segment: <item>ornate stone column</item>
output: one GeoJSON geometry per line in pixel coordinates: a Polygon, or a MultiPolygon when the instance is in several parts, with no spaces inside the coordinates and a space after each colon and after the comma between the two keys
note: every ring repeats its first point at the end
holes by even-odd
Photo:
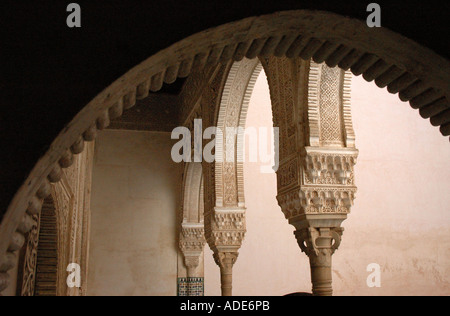
{"type": "Polygon", "coordinates": [[[220,268],[221,278],[221,284],[222,296],[232,296],[232,270],[233,266],[236,261],[238,256],[238,252],[219,252],[214,254],[214,258],[216,263],[220,268]]]}
{"type": "Polygon", "coordinates": [[[238,257],[238,251],[242,244],[246,232],[245,223],[245,210],[241,209],[229,210],[230,209],[222,210],[216,208],[212,225],[212,230],[208,242],[214,253],[214,259],[216,264],[220,267],[222,296],[232,296],[232,269],[238,257]]]}
{"type": "Polygon", "coordinates": [[[286,218],[296,229],[295,236],[302,251],[308,255],[310,261],[312,288],[313,294],[319,296],[332,295],[332,256],[339,247],[343,230],[341,224],[346,219],[354,200],[357,188],[354,184],[354,167],[359,152],[355,148],[355,137],[351,121],[350,98],[351,73],[336,68],[330,68],[324,64],[279,58],[271,58],[262,61],[265,66],[271,92],[275,127],[280,127],[280,166],[277,172],[278,202],[286,218]]]}
{"type": "Polygon", "coordinates": [[[319,228],[309,227],[294,231],[300,248],[309,256],[311,271],[311,278],[313,286],[312,290],[314,295],[321,296],[331,296],[333,292],[332,287],[332,277],[331,273],[332,261],[332,256],[336,249],[338,248],[343,229],[341,228],[319,228]]]}
{"type": "Polygon", "coordinates": [[[311,278],[313,285],[313,295],[332,295],[331,260],[332,255],[339,247],[343,230],[341,224],[346,219],[355,198],[356,188],[353,184],[353,169],[357,156],[357,150],[315,148],[308,147],[304,149],[307,155],[303,157],[303,164],[300,168],[300,188],[289,192],[279,194],[277,198],[287,219],[296,228],[295,235],[301,250],[307,254],[310,260],[311,272],[311,278]]]}
{"type": "Polygon", "coordinates": [[[194,162],[190,162],[185,165],[183,177],[182,204],[180,215],[179,238],[179,247],[183,256],[186,271],[178,270],[183,277],[178,277],[178,295],[183,296],[199,296],[204,294],[204,280],[203,269],[199,269],[203,253],[205,243],[204,218],[203,214],[204,210],[203,177],[202,167],[201,163],[194,162]]]}
{"type": "MultiPolygon", "coordinates": [[[[245,213],[245,208],[242,149],[238,130],[245,128],[246,115],[251,93],[261,68],[257,59],[249,60],[244,58],[242,61],[223,64],[219,67],[207,90],[203,93],[201,103],[205,126],[216,126],[223,134],[216,134],[214,151],[215,159],[213,163],[203,162],[205,193],[205,234],[207,242],[214,254],[215,263],[220,267],[222,296],[232,296],[232,275],[233,267],[238,257],[238,253],[246,232],[245,213]]],[[[204,141],[204,145],[208,145],[209,141],[204,141]]]]}

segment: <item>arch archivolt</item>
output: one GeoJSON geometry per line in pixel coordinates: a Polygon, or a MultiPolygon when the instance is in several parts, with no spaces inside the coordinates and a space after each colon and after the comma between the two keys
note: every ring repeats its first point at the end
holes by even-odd
{"type": "Polygon", "coordinates": [[[226,82],[224,87],[218,112],[217,126],[222,132],[221,137],[216,137],[216,144],[215,183],[216,187],[215,204],[215,208],[224,207],[236,207],[240,208],[245,207],[243,179],[243,147],[242,140],[239,129],[244,130],[250,98],[257,78],[262,68],[257,59],[250,60],[245,59],[238,62],[234,62],[228,74],[226,82]]]}
{"type": "MultiPolygon", "coordinates": [[[[178,77],[187,77],[192,71],[218,66],[219,62],[242,61],[244,57],[252,59],[258,56],[265,58],[282,57],[292,60],[313,60],[318,63],[324,62],[331,68],[338,66],[377,84],[381,88],[387,87],[389,93],[398,93],[402,101],[409,101],[413,109],[418,109],[422,118],[429,118],[434,126],[439,126],[443,136],[450,136],[450,114],[449,61],[408,39],[386,29],[368,29],[364,22],[325,12],[301,10],[283,12],[241,20],[193,35],[152,56],[128,72],[103,91],[79,112],[54,141],[47,152],[37,163],[12,200],[2,220],[0,228],[0,291],[5,289],[11,281],[7,271],[11,269],[12,254],[21,248],[25,241],[24,235],[31,229],[32,216],[39,212],[45,198],[51,194],[52,183],[61,181],[63,170],[74,163],[74,156],[84,151],[85,143],[95,140],[97,131],[106,128],[111,120],[122,115],[123,111],[134,106],[136,99],[146,98],[150,91],[158,91],[164,82],[171,83],[178,77]]],[[[317,126],[313,126],[315,117],[312,113],[307,116],[298,109],[298,105],[306,100],[296,100],[294,110],[300,111],[293,119],[298,123],[307,117],[310,126],[290,123],[285,131],[290,144],[301,144],[308,133],[317,139],[317,126]]],[[[278,181],[291,182],[289,173],[299,174],[304,166],[304,159],[296,158],[297,162],[288,167],[287,159],[280,170],[284,168],[291,171],[284,176],[278,176],[278,181]]],[[[352,134],[344,111],[342,119],[347,139],[343,141],[342,154],[346,157],[352,134]]],[[[215,115],[211,110],[211,103],[202,96],[203,104],[210,104],[202,108],[212,119],[215,115]]],[[[205,199],[209,205],[215,205],[210,199],[215,193],[212,188],[205,189],[205,199]]],[[[214,177],[214,169],[204,167],[205,187],[209,178],[214,177]]],[[[332,192],[322,194],[317,190],[310,193],[312,197],[320,196],[319,201],[324,201],[323,196],[329,196],[332,192]]],[[[280,162],[288,158],[287,152],[292,151],[291,146],[285,145],[280,162]]],[[[345,174],[352,171],[332,169],[335,175],[342,174],[342,179],[346,179],[345,174]]],[[[352,163],[336,164],[340,168],[347,168],[352,163]]],[[[312,148],[308,153],[303,152],[300,157],[311,156],[312,148]]],[[[299,98],[306,95],[295,92],[292,96],[299,98]]],[[[341,197],[350,194],[338,190],[341,197]]],[[[279,109],[274,104],[274,118],[279,109]]],[[[286,87],[296,87],[294,82],[286,87]]],[[[297,79],[307,81],[300,75],[297,79]]],[[[303,203],[308,203],[308,199],[303,198],[303,203]]],[[[272,102],[276,102],[276,98],[272,96],[272,102]]],[[[299,71],[291,68],[295,74],[299,71]]],[[[346,158],[341,161],[350,161],[346,158]]]]}

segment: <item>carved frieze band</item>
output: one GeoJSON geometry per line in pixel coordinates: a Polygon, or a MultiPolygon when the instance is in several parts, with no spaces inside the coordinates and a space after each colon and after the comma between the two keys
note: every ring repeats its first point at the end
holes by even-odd
{"type": "Polygon", "coordinates": [[[307,147],[305,156],[302,160],[302,166],[297,165],[299,162],[295,160],[279,169],[278,176],[280,187],[277,199],[286,217],[289,218],[303,214],[321,214],[325,213],[342,214],[348,214],[353,203],[357,189],[354,183],[354,165],[356,164],[357,154],[357,150],[347,150],[344,152],[341,150],[332,151],[326,150],[317,150],[307,147]],[[300,182],[297,178],[301,175],[300,182]],[[300,174],[298,169],[301,169],[300,174]]]}
{"type": "Polygon", "coordinates": [[[344,154],[339,152],[317,152],[309,151],[304,160],[303,170],[304,170],[304,185],[345,185],[354,186],[354,166],[356,163],[358,152],[344,154]]]}

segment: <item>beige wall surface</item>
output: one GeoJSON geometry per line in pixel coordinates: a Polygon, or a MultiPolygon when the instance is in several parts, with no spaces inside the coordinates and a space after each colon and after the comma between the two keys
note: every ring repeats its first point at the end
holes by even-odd
{"type": "MultiPolygon", "coordinates": [[[[334,295],[450,295],[450,196],[448,192],[450,185],[450,147],[446,138],[441,136],[438,130],[395,96],[355,76],[352,83],[352,101],[353,121],[360,153],[356,169],[357,196],[349,218],[343,224],[345,229],[341,246],[333,257],[334,295]],[[367,265],[377,263],[381,269],[381,288],[369,288],[366,281],[372,271],[367,271],[367,265]]],[[[247,210],[247,233],[237,261],[234,267],[233,295],[283,295],[293,292],[311,292],[308,257],[300,251],[293,234],[293,227],[287,223],[276,201],[276,178],[274,174],[261,174],[257,163],[245,162],[245,195],[247,210]]],[[[264,72],[258,79],[250,103],[246,127],[271,126],[270,98],[264,72]]],[[[219,270],[212,259],[212,253],[208,248],[205,253],[205,295],[220,295],[220,283],[219,270]]]]}
{"type": "Polygon", "coordinates": [[[107,130],[101,133],[97,140],[93,177],[91,211],[92,215],[88,286],[88,295],[176,295],[177,269],[176,224],[176,214],[180,201],[180,165],[173,163],[169,156],[173,142],[170,138],[170,133],[157,133],[107,130]]]}

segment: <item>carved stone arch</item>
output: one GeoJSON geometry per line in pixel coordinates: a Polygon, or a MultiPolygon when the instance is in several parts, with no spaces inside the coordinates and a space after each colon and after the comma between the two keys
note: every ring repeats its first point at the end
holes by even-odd
{"type": "Polygon", "coordinates": [[[252,92],[257,79],[262,69],[258,59],[248,59],[244,59],[233,63],[227,77],[222,93],[218,111],[217,124],[217,128],[222,131],[222,137],[216,137],[216,151],[215,174],[216,199],[215,207],[236,207],[241,208],[245,207],[243,167],[243,148],[242,135],[238,135],[238,129],[244,129],[246,121],[249,103],[252,92]],[[236,134],[231,130],[232,137],[227,137],[227,129],[235,129],[236,134]],[[230,152],[233,156],[231,157],[227,156],[230,152]]]}
{"type": "Polygon", "coordinates": [[[262,68],[258,59],[243,59],[224,66],[222,71],[217,74],[211,85],[210,95],[203,96],[206,101],[206,106],[217,105],[216,118],[210,121],[216,122],[217,131],[214,139],[215,147],[215,159],[213,163],[203,162],[205,171],[205,193],[207,197],[205,211],[205,231],[207,242],[214,253],[214,257],[222,272],[222,294],[231,296],[231,269],[236,259],[246,231],[243,164],[244,158],[243,137],[250,98],[257,78],[262,68]]]}
{"type": "Polygon", "coordinates": [[[73,162],[73,156],[82,152],[86,142],[94,141],[97,131],[106,128],[111,120],[122,115],[123,111],[134,106],[137,99],[146,98],[150,91],[158,91],[164,83],[172,83],[179,77],[187,77],[193,69],[212,66],[231,60],[241,61],[244,56],[250,58],[275,56],[292,58],[313,59],[317,62],[326,62],[329,67],[337,66],[345,70],[351,69],[354,75],[362,75],[368,81],[373,81],[381,88],[387,87],[389,92],[398,94],[403,101],[408,101],[414,109],[418,109],[423,118],[430,118],[432,125],[439,126],[443,136],[450,136],[450,114],[449,61],[443,57],[405,37],[384,28],[375,30],[368,28],[365,22],[327,12],[303,10],[295,10],[253,17],[230,23],[190,36],[157,53],[133,68],[104,90],[83,108],[55,139],[45,154],[40,158],[10,202],[0,224],[0,292],[9,286],[10,280],[8,272],[12,267],[11,262],[15,252],[23,246],[25,240],[23,235],[31,229],[31,216],[39,212],[44,200],[50,193],[50,184],[61,180],[62,168],[68,168],[73,162]]]}

